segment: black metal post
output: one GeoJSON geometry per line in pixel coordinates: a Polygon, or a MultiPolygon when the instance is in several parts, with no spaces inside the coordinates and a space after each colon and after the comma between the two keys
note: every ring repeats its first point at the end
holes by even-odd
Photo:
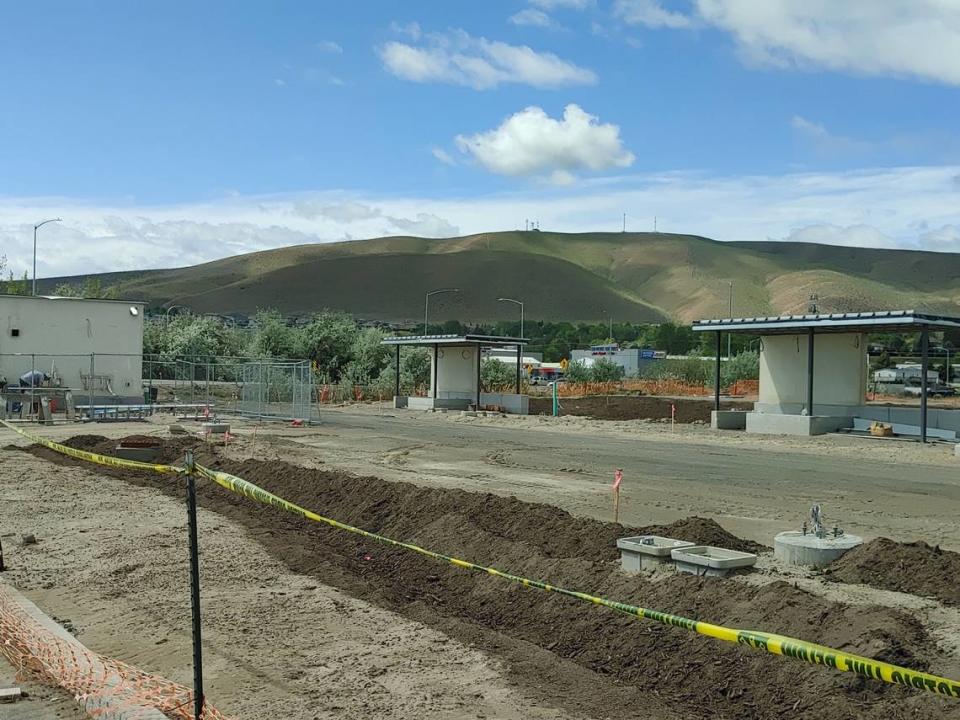
{"type": "Polygon", "coordinates": [[[927,376],[929,361],[929,326],[924,325],[921,334],[921,394],[920,409],[921,441],[927,443],[928,408],[927,405],[927,397],[928,393],[927,386],[928,380],[927,376]]]}
{"type": "Polygon", "coordinates": [[[481,345],[478,343],[476,347],[477,360],[476,367],[476,408],[479,412],[481,397],[481,345]]]}
{"type": "Polygon", "coordinates": [[[193,660],[194,680],[194,719],[200,720],[204,704],[202,660],[200,591],[197,513],[195,479],[193,472],[194,463],[192,452],[187,452],[185,464],[188,472],[187,479],[187,498],[190,559],[191,603],[192,611],[193,660]]]}
{"type": "Polygon", "coordinates": [[[433,373],[432,386],[432,396],[435,401],[438,396],[437,390],[438,368],[438,344],[433,344],[433,360],[432,367],[433,373]]]}
{"type": "Polygon", "coordinates": [[[715,386],[714,391],[715,401],[715,410],[719,412],[720,410],[720,393],[721,371],[721,352],[722,332],[718,330],[716,333],[716,348],[715,371],[715,386]]]}
{"type": "Polygon", "coordinates": [[[807,412],[808,416],[814,415],[813,408],[814,378],[814,330],[811,326],[808,330],[807,368],[807,412]]]}
{"type": "Polygon", "coordinates": [[[6,570],[4,562],[2,543],[2,541],[0,541],[0,571],[4,571],[6,570]]]}
{"type": "Polygon", "coordinates": [[[396,355],[395,368],[396,372],[395,383],[395,397],[399,397],[400,393],[401,372],[400,353],[401,346],[398,344],[396,347],[396,355]]]}
{"type": "Polygon", "coordinates": [[[522,345],[518,344],[517,347],[516,370],[516,393],[518,396],[521,392],[521,377],[522,355],[522,345]]]}

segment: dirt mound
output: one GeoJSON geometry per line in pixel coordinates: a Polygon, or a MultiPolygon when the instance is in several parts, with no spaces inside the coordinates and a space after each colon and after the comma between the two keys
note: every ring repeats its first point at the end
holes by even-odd
{"type": "MultiPolygon", "coordinates": [[[[960,718],[960,704],[707,639],[684,630],[641,621],[558,596],[531,590],[385,546],[249,501],[208,482],[198,484],[201,505],[240,521],[272,554],[294,570],[431,626],[502,657],[516,679],[545,703],[591,717],[665,719],[738,718],[762,720],[813,713],[828,705],[834,718],[960,718]]],[[[677,575],[655,581],[619,572],[614,541],[622,535],[655,532],[741,549],[754,549],[706,518],[688,518],[666,526],[637,529],[572,516],[556,507],[478,493],[423,487],[272,462],[219,460],[190,437],[201,461],[241,476],[299,504],[360,527],[530,577],[648,607],[743,628],[787,634],[919,669],[938,668],[944,660],[917,620],[892,609],[835,604],[781,582],[756,588],[732,581],[677,575]]],[[[182,480],[101,468],[126,480],[182,497],[182,480]]],[[[182,454],[184,439],[168,440],[166,455],[182,454]]]]}
{"type": "Polygon", "coordinates": [[[942,550],[939,546],[931,546],[924,542],[901,543],[885,538],[879,538],[868,542],[849,552],[829,566],[826,572],[829,578],[843,582],[866,584],[877,588],[936,598],[947,604],[960,605],[960,587],[955,580],[960,574],[960,553],[942,550]]]}
{"type": "MultiPolygon", "coordinates": [[[[132,446],[142,444],[152,444],[160,441],[160,449],[156,462],[161,463],[176,463],[182,460],[187,450],[196,450],[204,448],[203,440],[193,437],[164,438],[160,436],[132,435],[119,439],[113,439],[97,435],[78,435],[61,443],[72,448],[109,456],[115,456],[117,446],[122,443],[128,443],[132,446]]],[[[53,453],[58,460],[65,457],[53,453]]],[[[51,455],[43,455],[49,459],[51,455]]]]}
{"type": "Polygon", "coordinates": [[[740,538],[727,531],[712,519],[693,516],[676,521],[668,525],[655,525],[635,530],[637,534],[645,534],[658,535],[693,542],[698,544],[715,546],[743,552],[756,553],[769,551],[769,548],[758,543],[740,538]]]}

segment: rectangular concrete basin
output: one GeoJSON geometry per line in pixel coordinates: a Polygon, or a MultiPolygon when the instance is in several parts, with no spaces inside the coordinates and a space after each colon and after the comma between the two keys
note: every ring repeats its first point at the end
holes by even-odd
{"type": "Polygon", "coordinates": [[[734,570],[752,567],[757,561],[757,555],[711,546],[694,546],[672,550],[671,556],[679,571],[697,575],[724,576],[734,570]]]}
{"type": "Polygon", "coordinates": [[[673,550],[678,548],[693,547],[695,543],[654,535],[645,535],[618,539],[617,546],[621,553],[621,566],[624,571],[634,572],[655,567],[669,561],[673,550]]]}

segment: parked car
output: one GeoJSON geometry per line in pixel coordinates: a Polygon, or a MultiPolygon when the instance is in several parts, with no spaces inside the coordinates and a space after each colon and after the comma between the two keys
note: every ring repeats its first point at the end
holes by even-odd
{"type": "MultiPolygon", "coordinates": [[[[937,382],[927,382],[927,397],[939,397],[954,396],[957,392],[952,386],[937,382]]],[[[921,397],[921,384],[919,380],[911,380],[904,387],[903,392],[904,396],[921,397]]]]}

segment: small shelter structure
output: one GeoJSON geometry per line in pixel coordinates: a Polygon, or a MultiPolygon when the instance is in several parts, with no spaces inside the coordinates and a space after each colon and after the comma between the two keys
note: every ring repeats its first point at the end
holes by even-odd
{"type": "Polygon", "coordinates": [[[929,333],[939,329],[960,328],[960,318],[902,310],[888,311],[695,320],[691,328],[696,332],[714,332],[716,336],[714,427],[764,433],[814,435],[849,428],[863,429],[873,421],[892,423],[897,434],[917,435],[925,442],[929,434],[954,441],[960,428],[960,411],[945,409],[928,410],[929,333]],[[865,334],[871,332],[903,332],[920,334],[922,387],[919,407],[896,405],[866,405],[868,358],[865,334]],[[760,336],[759,398],[752,411],[720,411],[720,384],[722,337],[724,333],[740,333],[760,336]]]}
{"type": "Polygon", "coordinates": [[[528,342],[525,338],[465,334],[461,335],[427,335],[386,337],[382,343],[396,348],[395,362],[396,366],[395,407],[417,409],[453,409],[462,410],[496,407],[513,414],[527,414],[529,410],[529,398],[521,393],[523,346],[528,342]],[[514,393],[482,392],[480,374],[483,348],[514,348],[516,353],[516,380],[514,393]],[[431,351],[430,386],[426,397],[400,396],[400,351],[402,346],[428,347],[431,351]]]}

